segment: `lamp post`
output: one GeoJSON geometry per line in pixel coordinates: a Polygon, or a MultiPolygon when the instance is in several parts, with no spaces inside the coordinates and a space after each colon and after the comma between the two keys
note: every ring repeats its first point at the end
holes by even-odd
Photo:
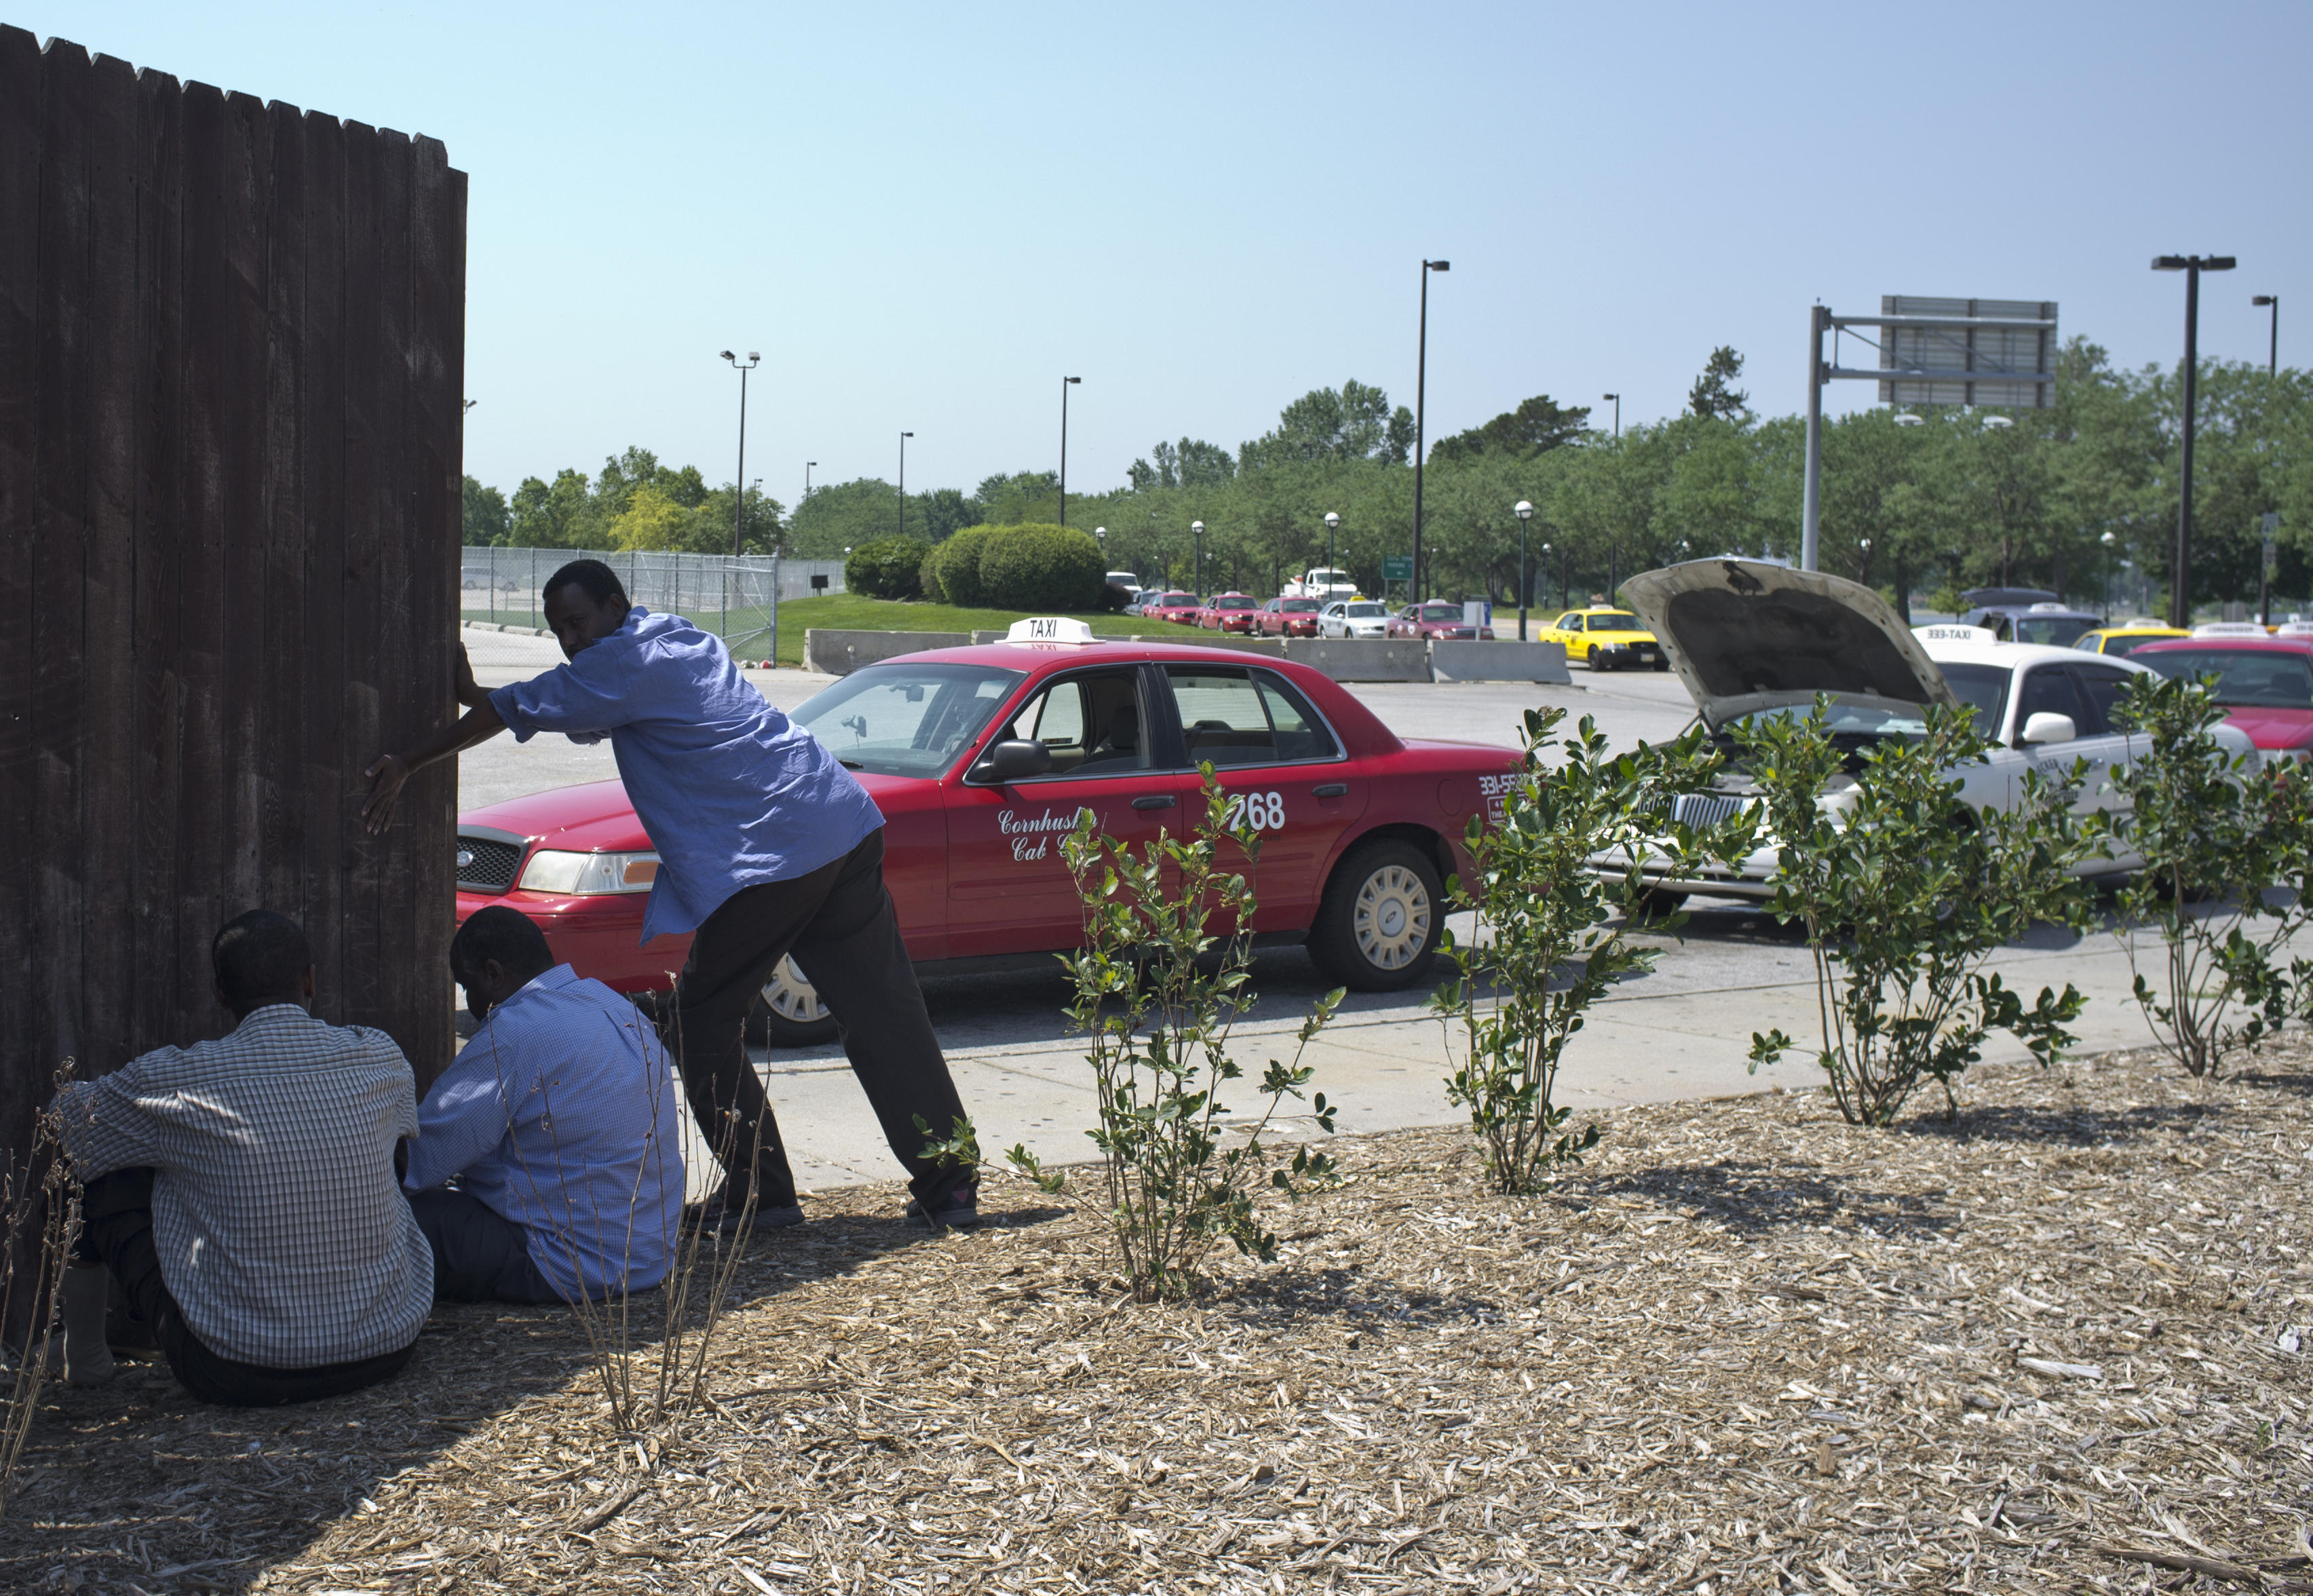
{"type": "Polygon", "coordinates": [[[1858,582],[1869,586],[1869,560],[1872,541],[1867,536],[1859,539],[1860,562],[1858,582]]]}
{"type": "Polygon", "coordinates": [[[913,436],[912,431],[901,430],[899,436],[898,527],[900,536],[904,537],[904,515],[905,502],[904,480],[905,442],[913,436]]]}
{"type": "Polygon", "coordinates": [[[1059,490],[1060,503],[1059,524],[1065,528],[1066,522],[1066,454],[1069,388],[1082,382],[1079,376],[1063,376],[1062,380],[1062,410],[1060,454],[1059,490]]]}
{"type": "Polygon", "coordinates": [[[1328,592],[1331,586],[1331,573],[1335,568],[1335,536],[1341,519],[1338,514],[1329,512],[1323,517],[1328,532],[1327,554],[1328,592]]]}
{"type": "Polygon", "coordinates": [[[1617,392],[1602,394],[1602,400],[1614,403],[1614,438],[1619,442],[1620,422],[1620,396],[1617,392]]]}
{"type": "Polygon", "coordinates": [[[1409,600],[1419,604],[1421,598],[1421,550],[1425,422],[1426,419],[1426,310],[1429,274],[1450,271],[1450,261],[1422,260],[1420,305],[1417,363],[1417,387],[1414,500],[1409,600]]]}
{"type": "Polygon", "coordinates": [[[804,498],[807,499],[811,491],[810,472],[816,466],[816,462],[807,461],[805,482],[804,491],[804,498]]]}
{"type": "Polygon", "coordinates": [[[2103,608],[2105,612],[2105,624],[2109,625],[2111,621],[2112,601],[2112,574],[2113,551],[2116,541],[2115,534],[2107,528],[2098,540],[2104,553],[2104,574],[2102,586],[2103,608]]]}
{"type": "Polygon", "coordinates": [[[2253,296],[2252,306],[2270,309],[2268,375],[2277,375],[2277,322],[2279,296],[2275,295],[2257,295],[2253,296]]]}
{"type": "Polygon", "coordinates": [[[1192,521],[1191,528],[1195,548],[1194,585],[1200,600],[1206,596],[1203,591],[1201,542],[1205,528],[1201,520],[1192,521]]]}
{"type": "Polygon", "coordinates": [[[1520,557],[1518,568],[1518,640],[1524,642],[1526,639],[1528,569],[1526,561],[1526,536],[1534,509],[1530,502],[1522,499],[1514,506],[1514,513],[1520,523],[1520,557]]]}
{"type": "Polygon", "coordinates": [[[750,351],[743,366],[732,351],[727,349],[720,352],[721,356],[737,370],[742,379],[739,417],[738,464],[734,481],[737,489],[734,518],[733,558],[739,558],[743,551],[744,526],[744,435],[747,375],[760,363],[760,353],[750,351]]]}
{"type": "Polygon", "coordinates": [[[2203,271],[2227,271],[2236,268],[2234,256],[2159,256],[2150,263],[2154,270],[2186,273],[2185,337],[2182,399],[2179,518],[2172,569],[2172,587],[2168,617],[2171,627],[2188,628],[2191,608],[2189,592],[2194,453],[2194,412],[2197,386],[2197,308],[2200,274],[2203,271]]]}

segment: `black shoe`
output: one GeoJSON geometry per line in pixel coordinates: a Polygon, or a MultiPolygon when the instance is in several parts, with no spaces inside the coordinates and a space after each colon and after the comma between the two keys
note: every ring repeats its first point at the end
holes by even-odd
{"type": "MultiPolygon", "coordinates": [[[[727,1235],[736,1233],[748,1212],[744,1204],[728,1206],[721,1191],[685,1208],[682,1218],[685,1227],[707,1229],[717,1234],[727,1235]]],[[[757,1230],[792,1228],[805,1223],[805,1216],[798,1203],[781,1205],[758,1206],[752,1210],[752,1227],[757,1230]]]]}
{"type": "Polygon", "coordinates": [[[928,1216],[920,1200],[911,1198],[904,1212],[904,1217],[910,1224],[931,1229],[974,1229],[979,1222],[975,1189],[967,1188],[952,1193],[945,1199],[935,1215],[928,1216]]]}

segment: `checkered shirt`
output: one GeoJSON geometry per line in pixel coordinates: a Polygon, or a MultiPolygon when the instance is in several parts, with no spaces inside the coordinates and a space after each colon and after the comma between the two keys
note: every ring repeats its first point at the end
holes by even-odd
{"type": "Polygon", "coordinates": [[[153,1222],[162,1274],[192,1332],[215,1354],[258,1367],[300,1370],[396,1352],[414,1340],[432,1304],[433,1258],[391,1168],[395,1142],[418,1131],[412,1071],[392,1039],[374,1028],[332,1027],[286,1003],[257,1009],[224,1039],[154,1050],[106,1076],[66,1086],[58,1098],[66,1148],[81,1180],[137,1166],[155,1169],[153,1222]]]}

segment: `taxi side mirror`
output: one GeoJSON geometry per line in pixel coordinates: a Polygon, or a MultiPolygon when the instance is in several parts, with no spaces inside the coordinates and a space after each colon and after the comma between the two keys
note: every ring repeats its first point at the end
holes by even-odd
{"type": "Polygon", "coordinates": [[[974,785],[1000,785],[1050,772],[1053,763],[1051,750],[1041,742],[1025,739],[1009,739],[995,743],[970,770],[965,780],[974,785]]]}
{"type": "Polygon", "coordinates": [[[2032,714],[2027,719],[2019,739],[2025,745],[2062,744],[2076,740],[2077,728],[2072,718],[2062,713],[2044,711],[2032,714]]]}

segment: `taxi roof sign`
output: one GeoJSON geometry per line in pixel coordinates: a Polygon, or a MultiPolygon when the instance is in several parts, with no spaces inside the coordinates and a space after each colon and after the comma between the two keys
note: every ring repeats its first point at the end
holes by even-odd
{"type": "Polygon", "coordinates": [[[2273,635],[2291,638],[2313,638],[2313,622],[2291,621],[2280,623],[2273,635]]]}
{"type": "Polygon", "coordinates": [[[1988,628],[1955,624],[1934,624],[1913,628],[1914,636],[1923,641],[1983,645],[1989,645],[1997,641],[1997,634],[1988,628]]]}
{"type": "Polygon", "coordinates": [[[2206,622],[2194,627],[2191,635],[2195,638],[2264,638],[2271,635],[2262,624],[2244,621],[2206,622]]]}
{"type": "Polygon", "coordinates": [[[1098,641],[1088,623],[1081,619],[1064,617],[1036,617],[1024,619],[1012,623],[1007,633],[1007,643],[1058,644],[1089,645],[1098,641]]]}

